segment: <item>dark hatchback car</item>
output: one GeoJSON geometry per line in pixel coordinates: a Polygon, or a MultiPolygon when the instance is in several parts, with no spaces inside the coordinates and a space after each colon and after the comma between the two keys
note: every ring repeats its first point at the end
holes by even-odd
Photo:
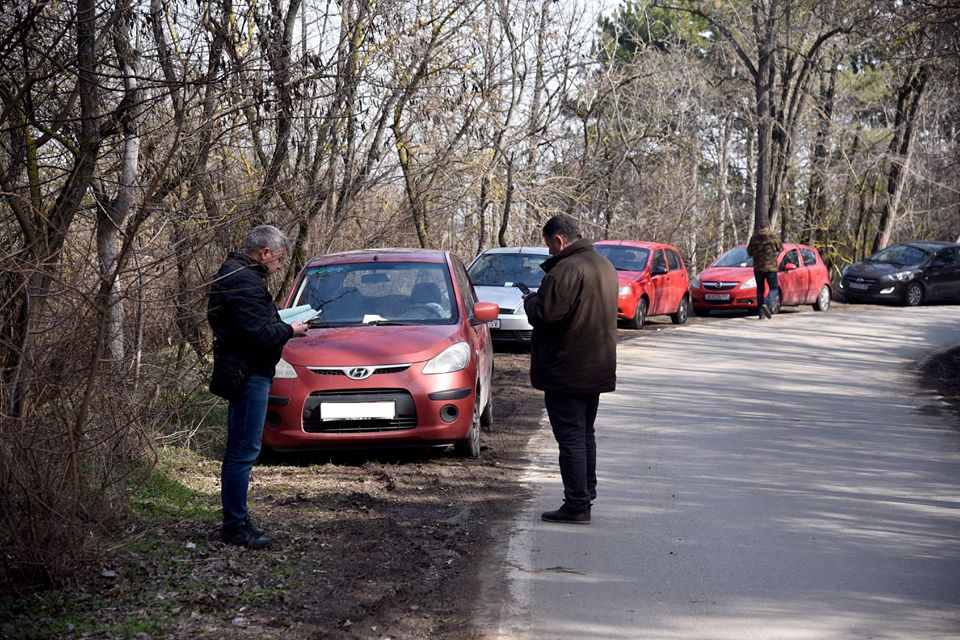
{"type": "Polygon", "coordinates": [[[866,259],[846,267],[841,276],[840,289],[848,301],[892,301],[908,306],[915,306],[927,301],[960,301],[960,244],[941,242],[924,242],[918,241],[898,244],[885,248],[866,259]]]}

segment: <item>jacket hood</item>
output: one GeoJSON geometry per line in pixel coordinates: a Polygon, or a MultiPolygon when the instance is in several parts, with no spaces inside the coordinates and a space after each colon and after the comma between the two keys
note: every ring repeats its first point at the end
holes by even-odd
{"type": "Polygon", "coordinates": [[[541,266],[545,272],[549,272],[560,261],[572,255],[586,251],[594,251],[593,246],[591,241],[581,238],[572,243],[568,246],[560,253],[545,260],[541,266]]]}
{"type": "Polygon", "coordinates": [[[291,339],[284,348],[283,357],[291,365],[324,367],[367,366],[416,363],[428,360],[456,342],[458,325],[382,326],[375,325],[310,329],[305,337],[291,339]]]}

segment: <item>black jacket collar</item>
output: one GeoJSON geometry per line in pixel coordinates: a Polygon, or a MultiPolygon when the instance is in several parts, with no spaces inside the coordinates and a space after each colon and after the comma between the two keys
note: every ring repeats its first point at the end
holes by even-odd
{"type": "Polygon", "coordinates": [[[568,245],[565,249],[558,254],[549,258],[541,264],[541,268],[547,273],[553,268],[562,260],[572,255],[585,251],[592,251],[593,249],[591,241],[581,238],[568,245]]]}
{"type": "Polygon", "coordinates": [[[228,259],[232,261],[241,263],[237,268],[247,268],[263,278],[267,278],[268,271],[266,266],[252,258],[244,254],[237,252],[230,252],[228,255],[228,259]]]}

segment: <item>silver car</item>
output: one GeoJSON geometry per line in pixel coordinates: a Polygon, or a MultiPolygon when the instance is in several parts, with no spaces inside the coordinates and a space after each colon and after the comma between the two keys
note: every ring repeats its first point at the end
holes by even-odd
{"type": "Polygon", "coordinates": [[[524,310],[521,291],[516,285],[521,282],[534,291],[538,288],[545,274],[539,266],[550,256],[546,247],[511,247],[488,249],[476,257],[467,269],[480,300],[496,303],[500,309],[498,318],[490,322],[491,336],[495,342],[511,342],[530,343],[532,331],[524,310]]]}

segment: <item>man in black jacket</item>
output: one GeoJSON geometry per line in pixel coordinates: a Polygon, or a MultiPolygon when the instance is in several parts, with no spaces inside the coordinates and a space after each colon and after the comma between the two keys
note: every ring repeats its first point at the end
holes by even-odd
{"type": "Polygon", "coordinates": [[[223,520],[220,538],[224,543],[262,549],[271,543],[263,530],[253,525],[248,517],[247,496],[251,467],[259,454],[270,386],[284,345],[291,337],[306,335],[307,324],[295,322],[291,325],[282,321],[266,285],[266,278],[277,271],[291,248],[290,240],[275,226],[262,225],[253,229],[244,240],[242,253],[230,252],[211,284],[208,303],[208,320],[214,334],[214,360],[232,358],[241,363],[247,374],[238,397],[228,400],[228,432],[221,473],[221,493],[223,520]]]}
{"type": "Polygon", "coordinates": [[[600,393],[614,391],[616,379],[616,356],[618,277],[612,264],[593,250],[592,243],[584,239],[573,217],[561,214],[551,218],[543,227],[543,237],[551,256],[541,267],[547,272],[537,292],[525,296],[524,307],[533,331],[531,351],[531,384],[544,392],[545,405],[559,449],[559,464],[564,487],[564,503],[558,510],[542,513],[542,519],[552,522],[590,524],[591,505],[596,496],[596,443],[594,427],[600,393]]]}

